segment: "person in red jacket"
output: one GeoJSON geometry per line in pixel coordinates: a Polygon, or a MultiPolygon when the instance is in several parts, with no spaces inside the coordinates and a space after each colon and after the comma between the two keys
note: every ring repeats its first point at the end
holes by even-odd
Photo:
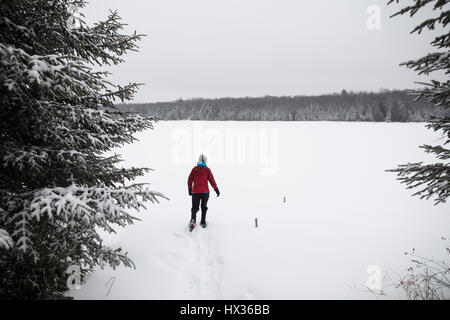
{"type": "Polygon", "coordinates": [[[199,210],[200,202],[201,204],[201,212],[202,212],[200,225],[204,228],[206,227],[206,213],[208,208],[207,204],[209,196],[209,191],[208,182],[209,182],[218,196],[220,195],[220,193],[211,170],[206,166],[207,158],[204,154],[199,155],[199,160],[196,166],[192,169],[190,174],[188,178],[188,191],[190,196],[192,196],[192,203],[191,216],[190,227],[192,230],[195,226],[196,220],[196,215],[199,210]]]}

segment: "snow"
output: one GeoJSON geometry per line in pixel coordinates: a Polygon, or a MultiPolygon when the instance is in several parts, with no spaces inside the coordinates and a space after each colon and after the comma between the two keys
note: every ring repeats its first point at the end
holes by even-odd
{"type": "Polygon", "coordinates": [[[398,164],[434,160],[417,147],[421,144],[435,144],[439,136],[418,123],[298,122],[237,122],[163,121],[156,124],[154,129],[136,135],[140,141],[116,151],[123,154],[124,166],[147,166],[155,169],[136,182],[151,182],[150,187],[165,194],[171,200],[148,206],[138,217],[143,220],[125,228],[118,228],[116,235],[104,234],[105,244],[112,247],[122,246],[136,264],[136,269],[124,268],[98,270],[91,274],[79,290],[72,290],[68,293],[78,299],[349,299],[404,298],[401,292],[391,288],[386,290],[387,296],[379,297],[367,291],[367,283],[374,270],[381,270],[381,287],[389,286],[387,278],[404,274],[411,263],[405,252],[413,249],[422,256],[445,256],[445,248],[441,236],[447,235],[450,218],[447,205],[434,206],[432,200],[420,200],[396,180],[394,173],[384,172],[398,164]],[[221,193],[219,198],[212,192],[208,205],[208,229],[196,229],[190,234],[186,229],[190,214],[190,200],[187,188],[187,177],[201,152],[205,152],[221,193]],[[255,144],[240,149],[226,138],[237,132],[256,137],[255,144]],[[241,150],[258,152],[254,158],[249,155],[242,160],[241,150]]]}
{"type": "Polygon", "coordinates": [[[2,229],[0,229],[0,248],[7,249],[13,247],[13,241],[9,234],[6,230],[2,229]]]}

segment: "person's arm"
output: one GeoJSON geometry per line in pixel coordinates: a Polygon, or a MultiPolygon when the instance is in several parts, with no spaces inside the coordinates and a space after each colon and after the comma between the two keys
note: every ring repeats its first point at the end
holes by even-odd
{"type": "Polygon", "coordinates": [[[220,194],[220,192],[218,188],[213,175],[211,170],[208,167],[209,171],[208,169],[208,176],[207,174],[208,180],[209,182],[215,191],[218,197],[220,194]]]}
{"type": "Polygon", "coordinates": [[[192,188],[194,180],[194,175],[193,171],[195,170],[192,169],[190,174],[188,178],[188,191],[189,195],[192,195],[192,188]]]}

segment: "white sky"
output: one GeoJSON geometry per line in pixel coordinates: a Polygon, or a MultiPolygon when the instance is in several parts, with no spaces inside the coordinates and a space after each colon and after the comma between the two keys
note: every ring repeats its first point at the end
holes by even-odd
{"type": "MultiPolygon", "coordinates": [[[[393,19],[388,18],[399,6],[394,5],[386,6],[388,0],[147,0],[91,0],[83,12],[89,23],[106,17],[109,9],[117,10],[130,31],[136,30],[147,35],[140,43],[140,53],[129,53],[125,63],[110,70],[114,73],[113,80],[118,83],[141,82],[145,84],[134,99],[138,102],[149,102],[202,97],[228,97],[278,95],[311,95],[338,92],[344,89],[358,91],[362,90],[399,89],[415,87],[414,82],[419,80],[415,72],[399,66],[400,62],[418,57],[430,51],[431,34],[413,35],[408,34],[421,18],[398,17],[393,19]],[[372,5],[378,5],[381,10],[381,29],[371,31],[367,26],[368,15],[367,8],[372,5]]],[[[400,1],[405,5],[410,1],[400,1]]]]}

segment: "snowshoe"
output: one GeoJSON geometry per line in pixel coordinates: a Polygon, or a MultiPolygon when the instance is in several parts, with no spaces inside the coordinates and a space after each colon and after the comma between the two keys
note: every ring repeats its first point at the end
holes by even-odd
{"type": "Polygon", "coordinates": [[[196,224],[195,220],[191,220],[189,226],[189,230],[190,232],[194,229],[196,224]]]}

